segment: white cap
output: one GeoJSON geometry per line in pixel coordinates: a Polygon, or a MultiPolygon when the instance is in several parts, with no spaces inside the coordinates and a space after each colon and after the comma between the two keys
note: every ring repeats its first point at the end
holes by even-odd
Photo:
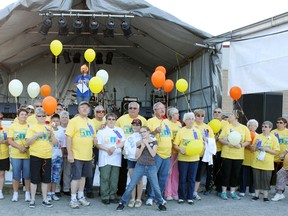
{"type": "Polygon", "coordinates": [[[34,111],[34,107],[32,105],[28,105],[27,108],[29,109],[33,109],[34,111]]]}

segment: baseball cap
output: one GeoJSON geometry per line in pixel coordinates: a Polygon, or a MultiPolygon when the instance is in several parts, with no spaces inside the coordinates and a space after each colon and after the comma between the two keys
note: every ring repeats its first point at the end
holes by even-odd
{"type": "Polygon", "coordinates": [[[34,107],[31,105],[29,105],[25,108],[29,109],[33,109],[34,111],[34,107]]]}
{"type": "Polygon", "coordinates": [[[142,126],[142,124],[141,120],[136,118],[137,119],[132,119],[134,120],[130,123],[133,125],[133,124],[137,124],[141,126],[142,126]]]}
{"type": "Polygon", "coordinates": [[[89,102],[85,101],[81,101],[78,106],[78,107],[84,104],[88,105],[90,108],[90,106],[89,102]]]}

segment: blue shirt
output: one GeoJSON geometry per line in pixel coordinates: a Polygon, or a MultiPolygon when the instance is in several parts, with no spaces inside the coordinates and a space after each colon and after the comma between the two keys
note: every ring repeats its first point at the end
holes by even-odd
{"type": "Polygon", "coordinates": [[[88,74],[84,76],[83,75],[79,75],[75,78],[74,83],[74,84],[78,84],[80,80],[82,80],[82,84],[87,86],[89,90],[83,93],[81,93],[81,92],[77,87],[77,96],[83,96],[81,97],[91,96],[91,92],[88,85],[89,80],[93,77],[92,76],[88,74]]]}

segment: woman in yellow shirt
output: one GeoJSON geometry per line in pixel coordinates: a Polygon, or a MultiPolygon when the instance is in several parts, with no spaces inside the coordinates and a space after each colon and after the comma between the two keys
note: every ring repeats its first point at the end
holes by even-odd
{"type": "MultiPolygon", "coordinates": [[[[178,131],[173,144],[175,149],[179,152],[178,155],[179,182],[179,190],[178,188],[179,196],[178,203],[181,204],[185,202],[183,201],[187,198],[188,204],[193,204],[193,194],[195,185],[197,169],[198,169],[199,158],[199,154],[191,156],[186,154],[186,149],[188,145],[192,141],[197,141],[202,143],[203,139],[200,130],[195,127],[194,126],[195,117],[194,113],[190,112],[184,114],[183,118],[183,122],[185,122],[186,126],[182,128],[178,131]]],[[[192,142],[192,146],[193,144],[195,142],[192,142]]]]}
{"type": "Polygon", "coordinates": [[[252,146],[254,151],[255,151],[251,166],[252,166],[253,170],[253,178],[255,190],[255,195],[251,200],[255,201],[259,199],[259,193],[261,189],[263,192],[263,198],[264,202],[269,202],[268,196],[268,192],[270,189],[270,182],[272,174],[272,170],[274,170],[274,156],[280,151],[280,146],[277,138],[270,132],[273,126],[272,122],[268,121],[264,121],[262,125],[262,134],[257,135],[254,140],[252,146]]]}
{"type": "Polygon", "coordinates": [[[17,117],[19,121],[14,121],[14,123],[10,126],[8,136],[8,142],[11,146],[10,153],[13,175],[13,188],[14,194],[13,192],[12,202],[18,202],[18,195],[19,181],[21,178],[21,172],[25,182],[26,193],[25,191],[25,202],[31,201],[30,200],[30,159],[29,150],[25,146],[27,141],[25,140],[28,127],[27,118],[29,112],[25,109],[19,109],[17,117]]]}
{"type": "Polygon", "coordinates": [[[10,167],[9,155],[9,151],[7,139],[7,131],[8,131],[6,127],[2,126],[3,115],[4,114],[0,113],[0,200],[5,198],[4,197],[2,190],[4,185],[5,177],[5,171],[8,171],[10,167]]]}

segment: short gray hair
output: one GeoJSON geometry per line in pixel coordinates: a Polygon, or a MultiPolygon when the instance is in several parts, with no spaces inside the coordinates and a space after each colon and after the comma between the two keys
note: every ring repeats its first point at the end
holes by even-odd
{"type": "Polygon", "coordinates": [[[167,110],[167,114],[169,119],[171,119],[173,115],[179,112],[177,108],[173,107],[169,107],[167,110]]]}
{"type": "Polygon", "coordinates": [[[187,112],[189,113],[185,113],[183,117],[183,122],[185,122],[187,118],[191,117],[194,121],[195,120],[195,116],[193,112],[187,112]]]}
{"type": "Polygon", "coordinates": [[[131,101],[128,105],[128,109],[129,107],[130,109],[131,105],[134,105],[138,108],[136,109],[140,109],[140,107],[139,103],[138,103],[134,101],[132,103],[131,101]]]}
{"type": "Polygon", "coordinates": [[[163,105],[165,107],[163,103],[159,102],[158,102],[154,104],[153,107],[153,111],[155,112],[159,106],[163,105]]]}
{"type": "Polygon", "coordinates": [[[265,121],[261,124],[264,125],[266,125],[270,127],[268,128],[273,128],[273,123],[270,121],[265,121]]]}
{"type": "Polygon", "coordinates": [[[69,119],[69,112],[67,111],[61,111],[59,115],[61,119],[63,117],[68,117],[69,119]]]}
{"type": "Polygon", "coordinates": [[[247,123],[247,127],[253,124],[258,128],[259,124],[257,120],[253,119],[250,119],[247,123]]]}
{"type": "Polygon", "coordinates": [[[46,114],[43,108],[41,107],[37,107],[35,110],[35,115],[44,114],[42,113],[46,114]]]}

